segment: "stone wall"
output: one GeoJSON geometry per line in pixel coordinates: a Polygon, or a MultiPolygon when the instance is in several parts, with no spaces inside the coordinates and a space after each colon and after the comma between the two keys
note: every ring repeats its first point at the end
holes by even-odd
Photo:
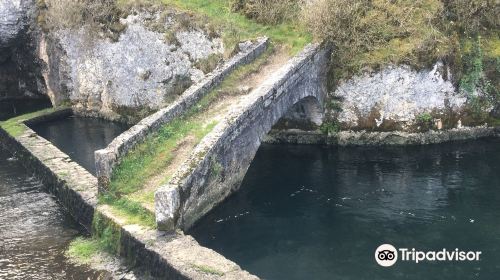
{"type": "MultiPolygon", "coordinates": [[[[238,265],[212,250],[199,245],[191,236],[178,232],[170,234],[160,233],[155,230],[136,225],[123,223],[119,217],[114,216],[106,205],[98,205],[97,179],[82,167],[73,161],[65,154],[25,125],[25,130],[21,135],[14,138],[0,127],[0,144],[14,154],[25,167],[44,183],[48,189],[71,215],[90,232],[100,233],[96,232],[94,216],[98,215],[102,224],[113,228],[113,236],[118,238],[117,253],[126,259],[128,264],[146,269],[153,277],[161,279],[199,279],[254,280],[259,278],[241,269],[238,265]]],[[[65,109],[27,121],[32,123],[54,119],[66,116],[74,112],[65,109]]]]}
{"type": "Polygon", "coordinates": [[[293,105],[308,97],[317,99],[318,104],[322,104],[326,91],[325,82],[328,60],[328,50],[318,45],[310,45],[280,69],[239,103],[230,108],[230,112],[226,116],[197,146],[187,161],[183,163],[170,182],[158,190],[155,195],[156,219],[160,230],[171,230],[175,228],[187,229],[201,217],[238,188],[263,138],[275,123],[291,109],[293,105]]]}
{"type": "Polygon", "coordinates": [[[202,80],[185,91],[179,99],[166,108],[162,109],[141,121],[130,129],[119,136],[104,149],[95,152],[97,178],[98,176],[100,190],[105,191],[109,183],[114,167],[127,152],[140,142],[148,135],[155,132],[164,124],[179,116],[196,103],[216,86],[220,84],[224,78],[232,72],[238,66],[249,63],[259,56],[267,48],[268,42],[268,38],[262,38],[244,48],[237,54],[219,68],[215,70],[202,80]]]}
{"type": "Polygon", "coordinates": [[[265,138],[263,142],[271,144],[295,144],[318,145],[360,146],[403,145],[418,145],[435,144],[453,141],[459,141],[498,136],[497,135],[500,128],[481,126],[479,127],[466,127],[443,130],[431,130],[427,132],[423,132],[413,133],[401,131],[383,132],[353,131],[343,131],[327,135],[318,131],[306,131],[294,129],[283,130],[273,129],[265,138]]]}

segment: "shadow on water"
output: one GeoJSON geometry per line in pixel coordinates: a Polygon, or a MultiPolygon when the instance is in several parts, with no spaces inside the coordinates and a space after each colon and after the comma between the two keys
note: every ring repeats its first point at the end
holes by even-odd
{"type": "Polygon", "coordinates": [[[51,107],[51,103],[49,99],[13,99],[9,100],[0,100],[0,121],[6,120],[15,116],[51,107]]]}
{"type": "Polygon", "coordinates": [[[95,175],[95,161],[94,152],[105,147],[115,138],[130,127],[129,125],[95,118],[88,118],[82,117],[70,116],[61,119],[39,123],[31,127],[36,133],[51,142],[62,151],[67,154],[70,158],[95,175]]]}
{"type": "Polygon", "coordinates": [[[348,147],[328,148],[308,146],[282,146],[262,145],[246,176],[240,190],[200,221],[191,232],[200,243],[219,252],[251,272],[265,279],[435,279],[497,279],[500,272],[500,160],[500,139],[486,139],[477,141],[426,146],[374,148],[348,147]],[[375,249],[385,242],[396,247],[423,250],[456,249],[482,251],[482,257],[480,262],[415,263],[399,262],[388,269],[377,265],[374,258],[375,249]]]}

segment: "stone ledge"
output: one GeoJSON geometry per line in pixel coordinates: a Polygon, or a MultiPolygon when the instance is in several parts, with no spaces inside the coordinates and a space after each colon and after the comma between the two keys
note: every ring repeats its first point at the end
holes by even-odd
{"type": "MultiPolygon", "coordinates": [[[[165,279],[208,279],[253,280],[258,278],[243,270],[235,263],[225,258],[216,252],[200,245],[191,236],[178,232],[170,235],[137,225],[127,225],[118,217],[113,215],[108,206],[104,205],[97,206],[97,179],[82,167],[71,160],[68,156],[32,130],[26,127],[22,135],[14,138],[0,127],[0,144],[14,154],[24,166],[43,182],[48,191],[55,195],[58,200],[71,215],[91,233],[94,215],[99,215],[108,224],[116,225],[120,232],[118,253],[130,262],[147,268],[153,277],[165,279]]],[[[69,112],[56,111],[52,113],[26,121],[31,123],[63,116],[69,112]]]]}
{"type": "Polygon", "coordinates": [[[179,116],[195,104],[212,89],[221,83],[225,77],[231,73],[238,66],[249,63],[254,60],[262,53],[266,50],[269,40],[265,37],[259,39],[250,46],[234,56],[220,67],[216,69],[200,82],[192,86],[184,92],[180,98],[168,107],[160,110],[142,120],[137,124],[116,138],[104,149],[99,150],[95,152],[96,166],[96,172],[100,191],[105,191],[108,187],[114,166],[119,163],[121,158],[131,149],[144,140],[147,135],[157,130],[164,124],[179,116]]]}
{"type": "Polygon", "coordinates": [[[314,145],[321,144],[348,146],[368,146],[397,145],[418,145],[435,144],[453,141],[459,141],[489,137],[500,136],[500,128],[482,126],[478,127],[467,127],[438,131],[431,131],[419,133],[410,133],[398,131],[391,132],[345,131],[334,133],[328,136],[318,131],[305,131],[293,129],[289,130],[273,130],[265,137],[264,142],[272,144],[310,144],[314,145]]]}

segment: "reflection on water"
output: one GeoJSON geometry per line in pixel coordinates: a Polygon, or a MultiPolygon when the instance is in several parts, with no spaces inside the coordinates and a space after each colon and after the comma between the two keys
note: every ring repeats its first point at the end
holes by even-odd
{"type": "Polygon", "coordinates": [[[68,155],[73,160],[89,171],[90,173],[95,174],[95,163],[94,152],[105,147],[116,137],[129,128],[129,126],[125,124],[94,118],[88,118],[72,116],[38,124],[31,127],[36,133],[53,143],[57,147],[68,155]]]}
{"type": "Polygon", "coordinates": [[[500,177],[500,139],[487,139],[479,141],[418,147],[384,148],[327,148],[304,146],[262,146],[251,166],[240,190],[196,225],[191,232],[201,244],[214,249],[253,273],[265,279],[431,279],[496,279],[500,272],[500,177]],[[398,263],[390,268],[379,267],[374,260],[374,250],[382,243],[389,243],[397,247],[416,248],[420,250],[460,249],[482,251],[482,261],[473,263],[398,263]]]}
{"type": "Polygon", "coordinates": [[[78,267],[68,262],[64,255],[65,250],[71,240],[82,233],[80,229],[56,202],[52,196],[43,192],[41,183],[33,177],[29,175],[16,159],[4,150],[0,149],[0,279],[96,279],[104,273],[93,271],[85,267],[78,267]]]}

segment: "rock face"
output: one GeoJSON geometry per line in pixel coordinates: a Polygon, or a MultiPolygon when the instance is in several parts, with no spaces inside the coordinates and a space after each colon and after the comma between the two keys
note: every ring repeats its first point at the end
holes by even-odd
{"type": "Polygon", "coordinates": [[[407,130],[415,126],[422,115],[432,115],[432,118],[439,118],[448,119],[452,116],[458,115],[464,108],[467,98],[457,92],[452,82],[444,79],[444,71],[449,71],[439,62],[430,70],[415,71],[406,66],[388,67],[374,74],[366,74],[354,77],[340,84],[333,94],[334,98],[338,99],[341,110],[338,114],[338,120],[344,129],[397,130],[407,130]]]}
{"type": "Polygon", "coordinates": [[[39,60],[35,57],[36,49],[36,38],[38,34],[34,24],[35,11],[34,6],[34,0],[2,0],[0,3],[0,99],[39,97],[46,91],[40,71],[41,65],[39,60]]]}
{"type": "Polygon", "coordinates": [[[6,54],[5,50],[11,47],[15,44],[17,39],[30,23],[30,19],[31,17],[33,0],[2,0],[0,3],[0,48],[2,51],[0,54],[0,60],[4,60],[6,54]]]}
{"type": "MultiPolygon", "coordinates": [[[[136,14],[121,20],[122,24],[127,26],[116,42],[106,39],[91,39],[84,28],[77,31],[71,30],[60,30],[47,35],[43,43],[41,55],[48,65],[45,77],[49,85],[49,95],[55,103],[70,102],[77,111],[93,113],[112,119],[124,118],[132,123],[151,111],[159,109],[173,100],[193,83],[198,81],[204,77],[204,73],[193,65],[214,54],[223,53],[223,47],[220,39],[209,39],[204,32],[194,29],[175,33],[176,43],[167,43],[164,34],[150,30],[144,23],[145,18],[152,16],[147,14],[136,14]]],[[[166,21],[167,29],[172,25],[171,21],[166,21]]]]}

